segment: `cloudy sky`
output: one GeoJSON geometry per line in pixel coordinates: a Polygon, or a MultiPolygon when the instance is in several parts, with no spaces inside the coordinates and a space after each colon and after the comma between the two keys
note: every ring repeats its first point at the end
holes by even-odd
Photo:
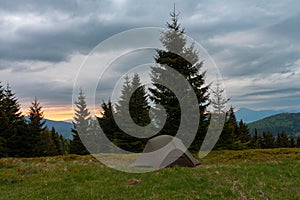
{"type": "Polygon", "coordinates": [[[152,27],[163,27],[170,18],[169,14],[175,1],[177,9],[181,14],[178,19],[185,28],[187,34],[202,45],[212,57],[222,74],[227,94],[231,99],[230,104],[236,108],[245,107],[257,110],[266,109],[287,109],[300,110],[300,1],[266,1],[262,0],[242,1],[197,1],[191,0],[181,1],[105,0],[83,0],[71,1],[67,0],[21,1],[0,1],[0,81],[4,84],[9,83],[25,111],[36,95],[44,108],[46,117],[54,119],[72,119],[72,92],[76,75],[82,63],[93,48],[106,39],[113,35],[133,28],[152,27]]]}

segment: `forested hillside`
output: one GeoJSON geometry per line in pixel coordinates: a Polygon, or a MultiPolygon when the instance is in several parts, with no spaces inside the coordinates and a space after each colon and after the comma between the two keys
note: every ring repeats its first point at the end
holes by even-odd
{"type": "Polygon", "coordinates": [[[269,131],[275,135],[279,132],[285,131],[284,132],[288,135],[300,135],[300,113],[280,113],[282,114],[277,114],[249,124],[248,125],[252,134],[256,128],[258,132],[267,131],[269,131]]]}

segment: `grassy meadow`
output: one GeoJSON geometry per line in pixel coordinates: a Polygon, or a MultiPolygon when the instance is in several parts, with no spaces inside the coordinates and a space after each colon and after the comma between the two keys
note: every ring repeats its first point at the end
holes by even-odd
{"type": "Polygon", "coordinates": [[[77,156],[73,155],[65,156],[34,158],[6,158],[0,159],[0,199],[6,200],[11,199],[70,199],[74,200],[97,199],[217,199],[300,199],[300,149],[266,149],[264,150],[222,151],[213,151],[208,156],[201,160],[201,165],[195,168],[167,168],[157,171],[141,174],[133,174],[121,172],[106,167],[90,156],[77,156]]]}

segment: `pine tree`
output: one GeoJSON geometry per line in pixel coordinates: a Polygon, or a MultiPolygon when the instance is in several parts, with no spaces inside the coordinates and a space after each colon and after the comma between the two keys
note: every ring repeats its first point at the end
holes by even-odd
{"type": "Polygon", "coordinates": [[[289,147],[290,141],[289,143],[289,138],[288,137],[284,131],[283,130],[281,134],[282,142],[283,146],[281,146],[285,148],[289,147]]]}
{"type": "Polygon", "coordinates": [[[250,146],[251,148],[256,149],[260,149],[261,147],[261,143],[262,139],[260,134],[258,132],[256,128],[254,131],[254,134],[251,139],[250,146]]]}
{"type": "Polygon", "coordinates": [[[37,135],[41,132],[45,130],[46,130],[45,124],[46,122],[44,118],[43,111],[42,112],[42,107],[38,101],[36,97],[33,103],[32,101],[32,106],[30,106],[29,111],[29,126],[32,132],[38,133],[37,134],[37,135]]]}
{"type": "Polygon", "coordinates": [[[236,144],[237,140],[236,142],[237,137],[236,136],[236,132],[238,127],[236,119],[234,112],[234,110],[231,106],[230,111],[226,113],[226,119],[223,130],[217,143],[215,148],[220,149],[235,149],[236,144]]]}
{"type": "Polygon", "coordinates": [[[26,138],[23,139],[25,144],[31,151],[30,153],[29,151],[27,156],[31,157],[34,156],[40,156],[44,150],[40,148],[42,147],[40,144],[43,135],[42,132],[46,130],[45,121],[42,109],[42,107],[38,101],[36,97],[29,109],[29,120],[28,125],[29,129],[29,133],[26,138]]]}
{"type": "MultiPolygon", "coordinates": [[[[166,50],[156,50],[155,62],[158,64],[151,67],[151,77],[154,87],[149,89],[150,93],[150,99],[157,105],[162,105],[165,109],[167,114],[167,118],[162,130],[161,130],[160,134],[175,135],[177,132],[180,124],[181,116],[181,112],[179,102],[174,93],[169,89],[157,83],[165,79],[164,74],[172,74],[166,66],[174,69],[183,75],[190,84],[194,91],[197,97],[199,105],[200,115],[199,129],[190,150],[195,151],[199,150],[202,141],[206,133],[207,123],[205,123],[206,117],[204,113],[208,104],[208,86],[205,85],[205,73],[199,73],[204,62],[199,62],[198,54],[193,45],[188,46],[184,35],[185,31],[178,22],[178,15],[175,10],[170,14],[172,22],[167,24],[167,30],[162,33],[161,41],[166,50]],[[189,61],[188,61],[184,58],[189,58],[189,61]]],[[[156,122],[162,127],[161,121],[156,122]]],[[[182,88],[176,85],[174,82],[175,87],[182,88]]]]}
{"type": "Polygon", "coordinates": [[[52,138],[52,135],[50,130],[46,129],[42,131],[40,135],[39,150],[39,156],[52,156],[57,155],[56,147],[52,138]]]}
{"type": "Polygon", "coordinates": [[[24,134],[27,134],[27,126],[25,122],[24,118],[20,110],[20,105],[17,99],[8,84],[6,88],[1,87],[0,97],[1,101],[0,106],[0,135],[2,143],[2,148],[1,156],[5,156],[16,157],[22,156],[22,154],[28,150],[24,147],[22,138],[24,134]]]}
{"type": "MultiPolygon", "coordinates": [[[[115,105],[116,111],[116,117],[120,119],[119,121],[121,121],[123,126],[128,130],[131,128],[130,125],[130,121],[126,115],[125,114],[129,107],[129,103],[131,95],[130,95],[132,91],[130,78],[127,76],[125,76],[124,83],[121,91],[121,95],[118,101],[115,105]]],[[[125,133],[123,134],[126,135],[125,133]]],[[[125,137],[127,136],[123,136],[125,137]]]]}
{"type": "Polygon", "coordinates": [[[107,138],[112,142],[115,140],[115,133],[119,130],[116,124],[113,116],[113,112],[114,112],[112,103],[109,99],[108,103],[103,102],[101,106],[101,114],[102,116],[97,118],[100,126],[107,138]]]}
{"type": "Polygon", "coordinates": [[[5,121],[4,117],[5,118],[3,111],[3,110],[2,106],[3,108],[4,91],[2,84],[1,86],[1,81],[0,84],[0,158],[3,157],[5,157],[7,153],[5,145],[6,145],[6,141],[3,135],[3,133],[5,129],[6,125],[5,121]]]}
{"type": "Polygon", "coordinates": [[[220,149],[231,149],[235,150],[240,149],[245,149],[250,147],[259,146],[259,136],[256,131],[256,137],[251,139],[248,126],[241,120],[238,124],[234,113],[234,109],[231,107],[229,111],[226,114],[226,119],[223,130],[217,143],[215,148],[220,149]]]}
{"type": "Polygon", "coordinates": [[[69,140],[65,140],[62,135],[59,136],[60,139],[60,143],[61,155],[64,155],[70,152],[70,149],[69,151],[70,144],[69,140]]]}
{"type": "Polygon", "coordinates": [[[291,136],[289,140],[290,142],[289,147],[293,148],[296,147],[296,143],[295,138],[294,136],[291,136]]]}
{"type": "Polygon", "coordinates": [[[251,138],[249,128],[243,121],[244,120],[241,120],[238,125],[237,132],[237,137],[238,139],[241,143],[241,148],[244,149],[249,147],[250,146],[251,138]]]}
{"type": "Polygon", "coordinates": [[[217,79],[216,87],[215,89],[211,89],[211,93],[213,96],[212,100],[211,98],[210,101],[210,105],[212,105],[215,110],[218,114],[225,113],[227,112],[225,111],[226,103],[231,99],[229,98],[225,98],[224,95],[225,90],[222,87],[221,89],[221,85],[219,79],[217,79]]]}
{"type": "Polygon", "coordinates": [[[263,132],[262,137],[262,148],[272,148],[276,147],[275,139],[273,135],[270,131],[266,131],[268,132],[263,132]]]}
{"type": "Polygon", "coordinates": [[[61,142],[62,142],[64,141],[60,141],[59,135],[56,131],[54,127],[52,127],[51,132],[51,137],[53,142],[55,146],[55,155],[63,155],[63,152],[61,146],[61,142]]]}
{"type": "Polygon", "coordinates": [[[145,87],[141,84],[139,75],[138,74],[134,74],[131,84],[131,90],[134,91],[130,99],[129,104],[129,108],[130,114],[132,118],[135,123],[141,126],[144,126],[149,124],[151,120],[149,116],[149,110],[150,108],[147,101],[148,96],[147,96],[146,92],[145,87]]]}
{"type": "Polygon", "coordinates": [[[10,123],[12,124],[23,120],[23,116],[20,110],[21,107],[19,103],[17,98],[16,98],[9,85],[8,84],[4,91],[4,95],[2,107],[4,113],[5,112],[8,118],[10,123]]]}
{"type": "Polygon", "coordinates": [[[277,134],[276,142],[276,146],[280,148],[281,147],[285,148],[289,147],[289,145],[290,143],[288,138],[285,132],[283,131],[277,134]]]}
{"type": "Polygon", "coordinates": [[[73,139],[70,144],[70,153],[74,154],[83,155],[89,154],[88,150],[86,148],[82,143],[82,139],[87,139],[89,132],[90,113],[87,107],[85,96],[82,89],[80,89],[78,100],[74,102],[76,106],[75,113],[73,124],[74,128],[71,130],[73,134],[73,139]],[[80,132],[80,137],[79,135],[80,132]]]}
{"type": "Polygon", "coordinates": [[[299,148],[300,148],[300,136],[297,137],[296,147],[299,148]]]}
{"type": "Polygon", "coordinates": [[[100,107],[101,117],[97,117],[97,121],[93,121],[93,129],[97,129],[93,132],[96,132],[96,138],[98,150],[97,148],[96,152],[99,153],[108,153],[112,152],[112,147],[111,143],[115,143],[115,135],[117,131],[119,131],[118,127],[114,119],[113,112],[115,112],[113,108],[112,102],[109,100],[106,104],[103,100],[103,102],[100,107]],[[98,124],[99,125],[100,125],[102,131],[97,130],[98,128],[98,124]],[[101,137],[105,137],[111,142],[106,142],[106,140],[101,137]],[[102,136],[101,134],[97,134],[101,132],[106,136],[102,136]]]}
{"type": "Polygon", "coordinates": [[[150,123],[149,112],[149,105],[148,105],[146,92],[144,86],[141,85],[140,78],[138,74],[134,74],[131,82],[128,76],[125,77],[125,81],[123,86],[122,93],[120,99],[116,105],[116,111],[117,117],[121,117],[123,125],[126,125],[126,129],[128,130],[128,133],[124,133],[124,132],[120,130],[116,132],[115,136],[116,136],[114,141],[116,145],[123,149],[133,152],[141,152],[146,144],[146,139],[138,138],[127,134],[134,131],[134,127],[130,125],[132,124],[128,119],[125,114],[129,104],[129,113],[134,123],[141,126],[145,126],[150,123]]]}

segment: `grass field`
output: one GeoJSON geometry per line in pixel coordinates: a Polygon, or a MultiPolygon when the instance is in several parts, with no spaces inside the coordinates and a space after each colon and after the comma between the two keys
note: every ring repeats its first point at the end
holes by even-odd
{"type": "Polygon", "coordinates": [[[131,174],[117,171],[106,167],[90,156],[77,156],[73,155],[53,157],[35,158],[10,158],[0,159],[0,199],[73,199],[155,199],[296,199],[300,199],[300,149],[270,149],[264,150],[224,151],[212,151],[208,156],[201,160],[202,164],[195,168],[168,168],[153,172],[142,174],[131,174]]]}

